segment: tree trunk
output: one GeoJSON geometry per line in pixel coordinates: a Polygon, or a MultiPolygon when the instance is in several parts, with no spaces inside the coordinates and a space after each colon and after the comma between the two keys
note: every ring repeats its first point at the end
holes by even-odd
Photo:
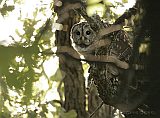
{"type": "MultiPolygon", "coordinates": [[[[82,63],[79,61],[66,54],[60,54],[56,55],[59,57],[59,67],[64,73],[65,71],[65,78],[63,79],[64,85],[64,92],[65,100],[63,106],[65,108],[66,112],[73,109],[76,110],[77,114],[77,118],[85,118],[86,116],[86,112],[85,108],[86,108],[85,89],[85,79],[83,75],[82,63]]],[[[55,42],[58,49],[58,46],[71,46],[70,34],[70,30],[73,24],[79,22],[80,18],[80,16],[76,14],[72,11],[66,11],[68,10],[66,6],[70,4],[67,0],[63,0],[62,3],[63,5],[60,7],[55,6],[54,8],[57,13],[58,17],[57,23],[59,23],[65,26],[65,31],[56,31],[56,42],[55,42]],[[64,10],[64,12],[61,11],[64,10]]]]}

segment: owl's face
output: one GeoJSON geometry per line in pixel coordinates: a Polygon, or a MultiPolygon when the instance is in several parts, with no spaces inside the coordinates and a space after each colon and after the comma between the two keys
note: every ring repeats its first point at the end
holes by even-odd
{"type": "Polygon", "coordinates": [[[88,23],[87,22],[83,22],[81,23],[76,24],[72,27],[71,32],[71,37],[75,46],[77,49],[82,51],[86,49],[84,48],[86,48],[93,43],[94,39],[96,36],[96,32],[92,30],[92,29],[88,23]]]}

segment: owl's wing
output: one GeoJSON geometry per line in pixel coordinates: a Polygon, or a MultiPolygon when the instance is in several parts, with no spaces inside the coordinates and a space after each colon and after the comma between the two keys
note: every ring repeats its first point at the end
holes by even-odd
{"type": "Polygon", "coordinates": [[[137,71],[133,65],[138,65],[145,66],[143,61],[145,57],[142,56],[144,55],[135,55],[138,57],[135,57],[141,59],[141,62],[137,62],[133,64],[133,60],[135,60],[132,56],[133,48],[131,43],[130,42],[126,32],[125,32],[121,30],[113,33],[107,36],[107,37],[111,38],[112,42],[109,47],[103,47],[99,48],[95,51],[95,55],[111,55],[117,57],[119,60],[124,61],[130,64],[130,68],[126,70],[118,67],[113,63],[106,63],[98,62],[92,63],[91,62],[89,71],[90,75],[89,78],[91,79],[92,78],[93,79],[99,93],[99,97],[102,99],[105,104],[108,104],[120,109],[120,110],[125,111],[129,111],[135,109],[140,104],[141,104],[146,97],[147,91],[148,79],[146,78],[139,78],[142,76],[140,76],[143,72],[141,71],[145,71],[144,68],[137,68],[137,71]]]}

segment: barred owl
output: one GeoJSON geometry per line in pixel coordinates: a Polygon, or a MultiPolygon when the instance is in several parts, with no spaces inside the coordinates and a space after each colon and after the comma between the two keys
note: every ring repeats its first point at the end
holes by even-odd
{"type": "Polygon", "coordinates": [[[92,29],[88,23],[87,22],[83,22],[81,23],[75,24],[72,28],[72,33],[71,35],[76,48],[78,51],[85,51],[85,49],[93,43],[94,39],[96,36],[96,32],[93,30],[92,29]]]}
{"type": "MultiPolygon", "coordinates": [[[[136,107],[137,105],[132,103],[135,101],[138,101],[139,98],[134,98],[135,95],[140,97],[141,93],[133,91],[129,86],[129,85],[131,81],[129,77],[133,75],[128,70],[118,67],[113,63],[95,62],[88,62],[90,66],[89,71],[89,79],[94,81],[95,86],[96,85],[99,95],[99,96],[103,101],[106,104],[111,105],[123,111],[128,111],[136,107]]],[[[103,37],[104,40],[111,40],[111,44],[108,46],[103,46],[99,48],[97,48],[90,54],[96,55],[94,56],[103,55],[114,56],[118,59],[125,62],[130,63],[130,58],[132,54],[132,45],[126,32],[122,30],[121,30],[108,34],[104,36],[103,37]]],[[[98,32],[94,29],[92,27],[89,23],[85,22],[83,22],[74,25],[71,30],[71,37],[76,49],[81,52],[82,51],[86,51],[87,47],[91,45],[94,41],[96,36],[98,32]]],[[[103,27],[107,28],[111,25],[103,23],[103,27]]]]}

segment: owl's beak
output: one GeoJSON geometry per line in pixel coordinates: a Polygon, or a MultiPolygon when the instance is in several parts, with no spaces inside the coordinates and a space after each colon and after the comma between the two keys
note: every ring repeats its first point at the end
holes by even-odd
{"type": "Polygon", "coordinates": [[[82,35],[82,41],[86,40],[85,39],[82,35]]]}

